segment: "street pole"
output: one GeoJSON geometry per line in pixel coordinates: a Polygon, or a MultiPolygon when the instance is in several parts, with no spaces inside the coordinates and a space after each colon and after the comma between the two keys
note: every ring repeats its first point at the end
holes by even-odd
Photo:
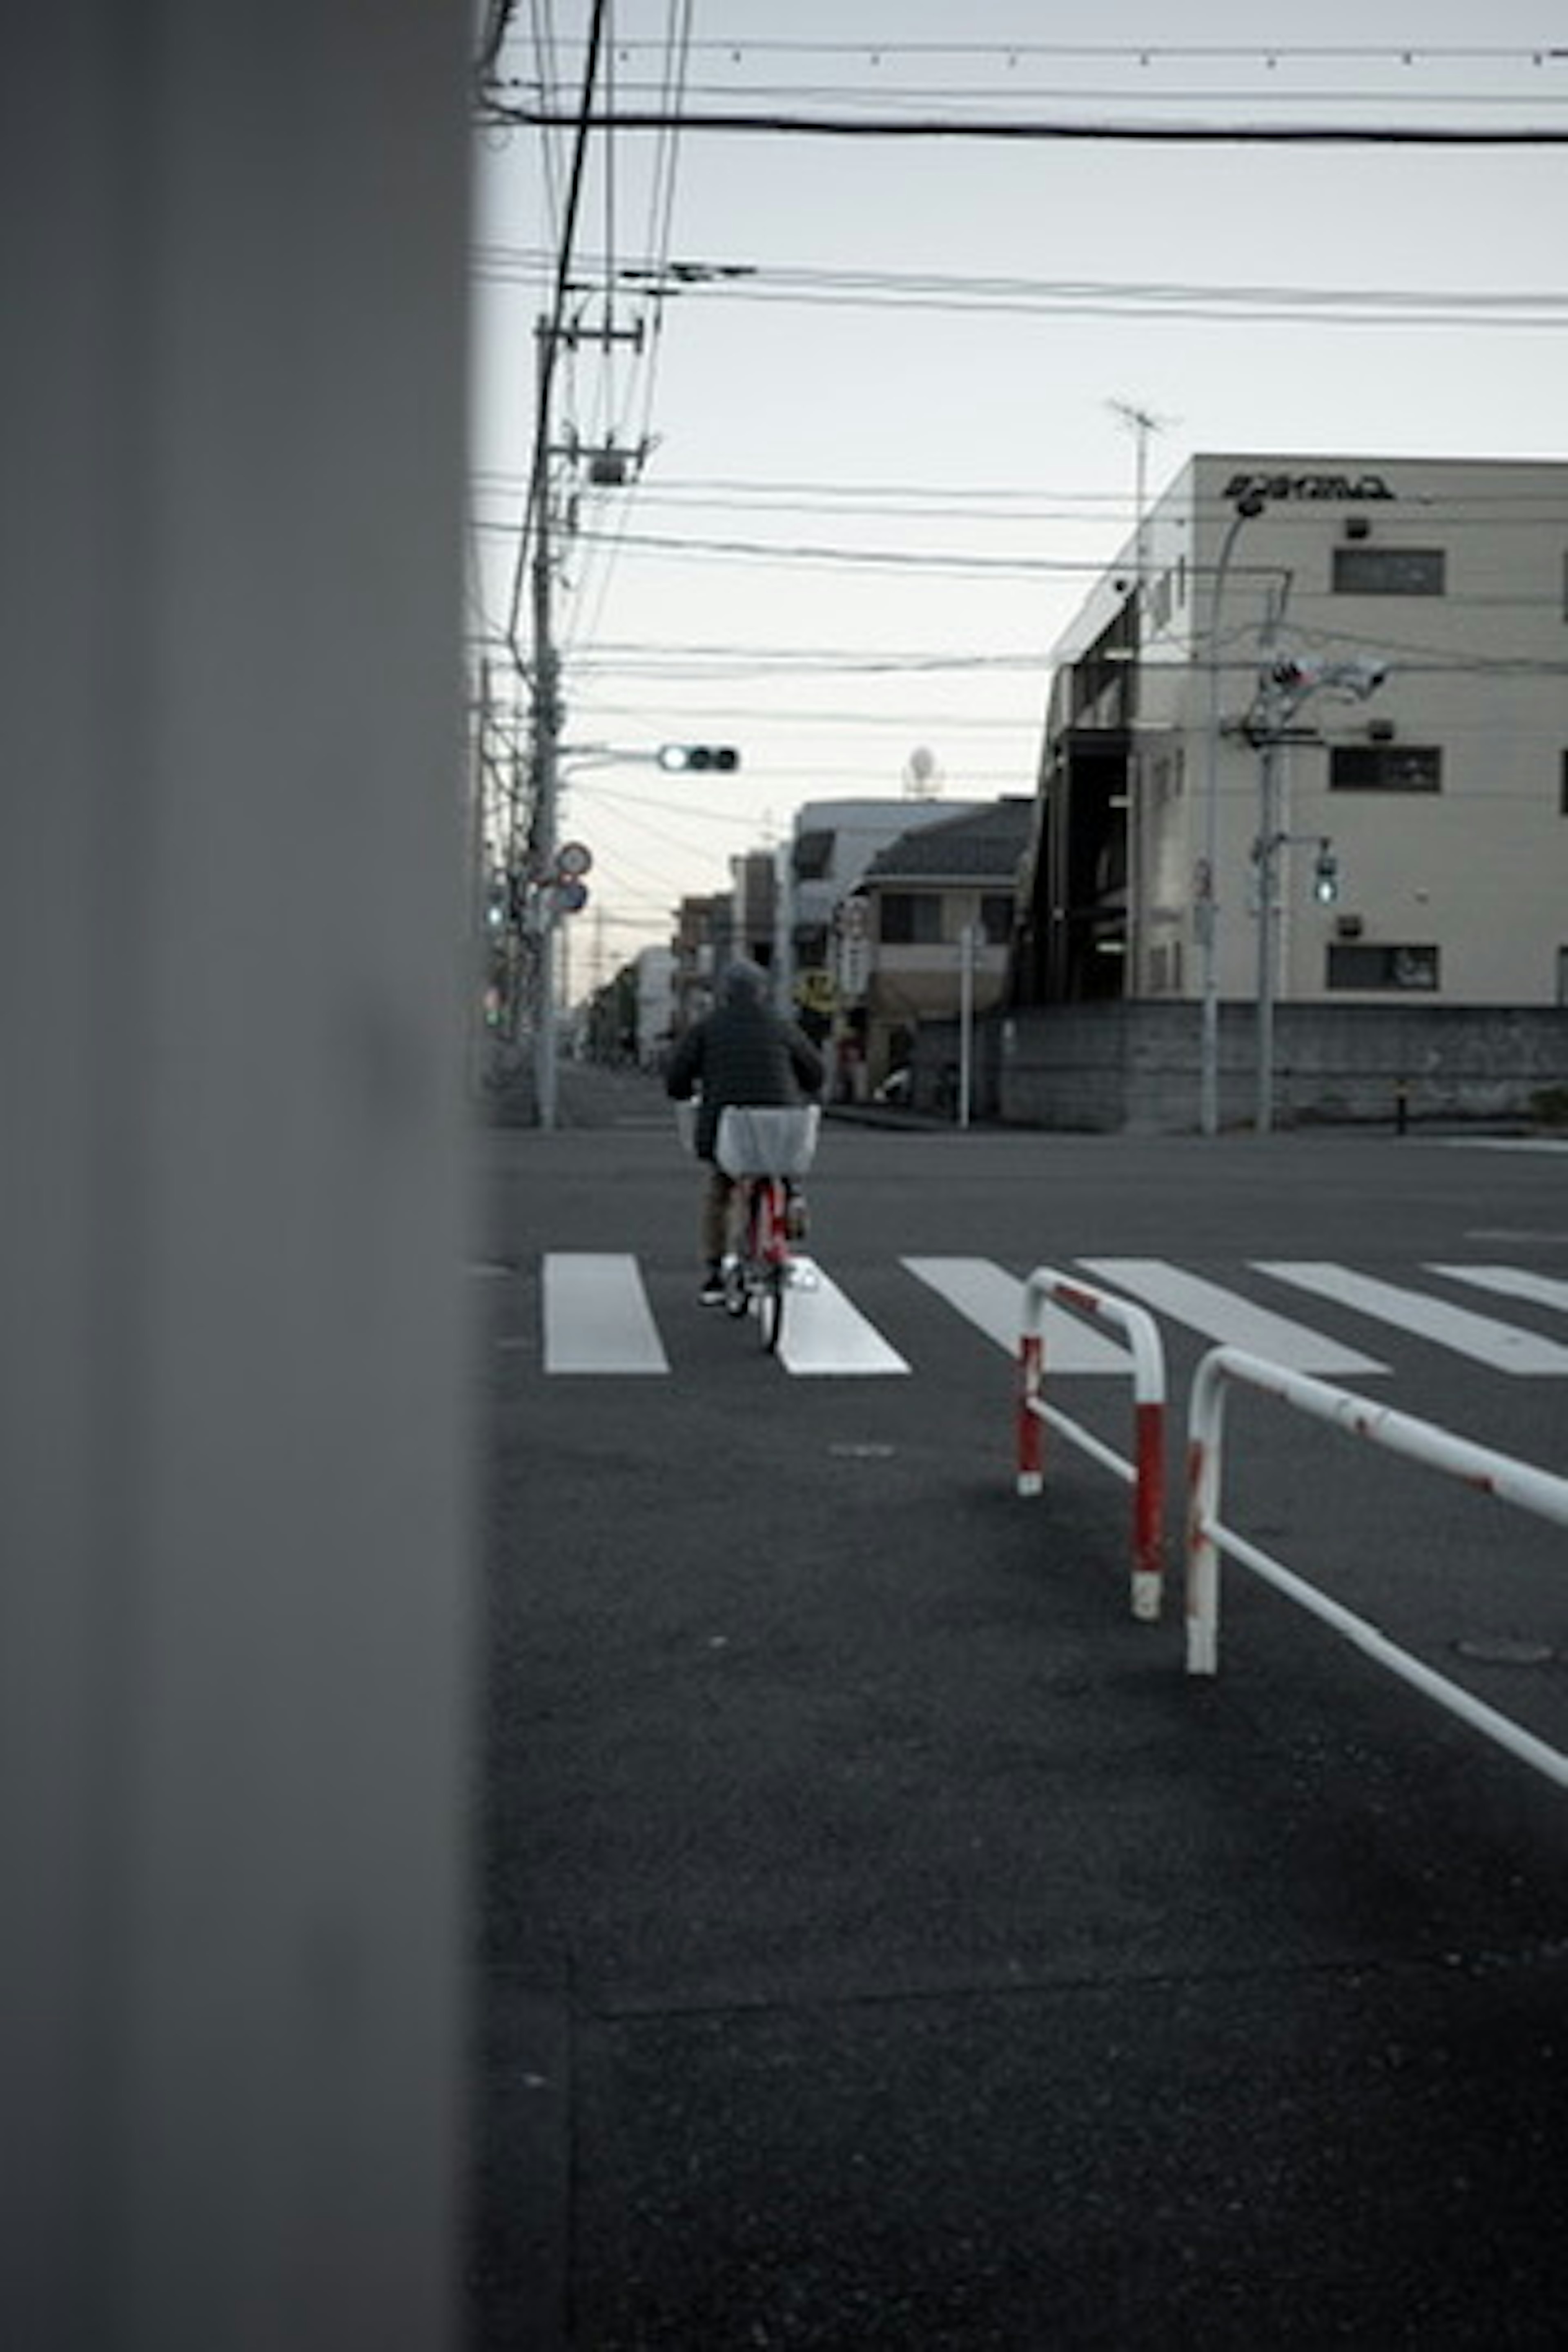
{"type": "Polygon", "coordinates": [[[1264,1134],[1272,1128],[1274,1080],[1274,1025],[1275,887],[1276,856],[1280,845],[1277,809],[1279,746],[1271,735],[1262,746],[1260,766],[1260,831],[1257,849],[1258,902],[1258,982],[1255,1132],[1264,1134]]]}
{"type": "Polygon", "coordinates": [[[1216,887],[1219,844],[1218,803],[1218,761],[1220,740],[1220,626],[1225,584],[1236,541],[1244,523],[1262,512],[1263,501],[1253,494],[1239,499],[1220,549],[1210,614],[1208,653],[1208,699],[1205,793],[1204,870],[1198,898],[1202,955],[1200,1068],[1200,1131],[1206,1137],[1216,1136],[1219,1127],[1219,1085],[1218,899],[1216,887]]]}
{"type": "Polygon", "coordinates": [[[961,1129],[967,1129],[970,1124],[972,1098],[975,925],[966,921],[960,934],[960,1068],[957,1122],[961,1129]]]}
{"type": "Polygon", "coordinates": [[[1273,1125],[1275,970],[1277,954],[1275,877],[1277,854],[1284,840],[1279,815],[1279,766],[1283,714],[1270,676],[1271,658],[1284,609],[1284,595],[1271,586],[1260,654],[1259,677],[1264,733],[1260,747],[1259,782],[1259,830],[1257,850],[1258,902],[1258,983],[1255,1132],[1268,1133],[1273,1125]]]}
{"type": "Polygon", "coordinates": [[[558,660],[552,642],[550,530],[551,394],[553,372],[552,328],[543,318],[537,324],[539,380],[538,426],[542,445],[540,492],[532,519],[534,540],[531,574],[533,809],[531,822],[532,914],[536,925],[537,965],[534,1067],[537,1121],[542,1130],[557,1125],[557,1072],[554,866],[556,855],[559,730],[558,660]]]}

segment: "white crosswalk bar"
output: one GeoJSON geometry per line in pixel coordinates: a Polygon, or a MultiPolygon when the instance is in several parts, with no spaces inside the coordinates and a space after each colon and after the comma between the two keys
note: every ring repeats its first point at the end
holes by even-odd
{"type": "MultiPolygon", "coordinates": [[[[1026,1285],[992,1261],[976,1257],[910,1256],[901,1261],[907,1269],[1010,1356],[1016,1353],[1026,1285]]],[[[1126,1349],[1058,1307],[1047,1306],[1044,1318],[1045,1348],[1052,1373],[1128,1375],[1129,1362],[1126,1349]]]]}
{"type": "Polygon", "coordinates": [[[1504,1373],[1521,1376],[1568,1375],[1568,1347],[1405,1286],[1329,1262],[1257,1262],[1261,1272],[1318,1296],[1371,1315],[1504,1373]]]}
{"type": "Polygon", "coordinates": [[[1388,1366],[1310,1328],[1244,1299],[1236,1293],[1158,1258],[1099,1257],[1078,1260],[1110,1287],[1138,1299],[1212,1339],[1242,1348],[1286,1369],[1323,1377],[1386,1373],[1388,1366]]]}
{"type": "Polygon", "coordinates": [[[544,1369],[552,1374],[666,1374],[669,1368],[634,1256],[626,1254],[547,1254],[543,1266],[544,1369]]]}
{"type": "Polygon", "coordinates": [[[1498,1294],[1568,1312],[1568,1281],[1514,1266],[1492,1265],[1433,1265],[1427,1266],[1430,1272],[1498,1294]]]}
{"type": "Polygon", "coordinates": [[[879,1376],[907,1374],[910,1367],[831,1279],[809,1258],[796,1261],[806,1281],[792,1286],[785,1297],[778,1354],[786,1370],[795,1376],[879,1376]]]}

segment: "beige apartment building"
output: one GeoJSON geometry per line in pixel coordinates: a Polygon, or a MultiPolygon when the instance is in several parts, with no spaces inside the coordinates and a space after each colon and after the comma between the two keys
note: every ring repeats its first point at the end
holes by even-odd
{"type": "Polygon", "coordinates": [[[1568,1004],[1568,464],[1453,458],[1196,456],[1159,499],[1058,647],[1022,905],[1016,992],[1019,1004],[1250,1003],[1266,988],[1280,1004],[1541,1008],[1568,1004]]]}

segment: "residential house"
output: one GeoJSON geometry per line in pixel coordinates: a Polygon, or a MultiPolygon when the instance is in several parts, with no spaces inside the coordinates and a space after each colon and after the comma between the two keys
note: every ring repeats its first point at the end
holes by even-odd
{"type": "Polygon", "coordinates": [[[957,1020],[962,1012],[978,1018],[1001,1006],[1007,994],[1019,868],[1030,841],[1035,806],[1028,795],[1015,795],[948,815],[906,832],[876,856],[841,911],[838,958],[841,1017],[837,1034],[840,1065],[864,1076],[864,1086],[873,1091],[895,1069],[910,1060],[921,1024],[957,1020]]]}

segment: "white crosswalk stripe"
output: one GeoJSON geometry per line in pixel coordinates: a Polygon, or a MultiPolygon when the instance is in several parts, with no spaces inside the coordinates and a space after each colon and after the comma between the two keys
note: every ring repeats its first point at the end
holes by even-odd
{"type": "Polygon", "coordinates": [[[1389,1367],[1312,1328],[1256,1305],[1227,1289],[1160,1259],[1087,1258],[1079,1262],[1110,1288],[1138,1299],[1159,1314],[1164,1314],[1215,1341],[1243,1348],[1289,1370],[1329,1379],[1385,1372],[1389,1367]]]}
{"type": "Polygon", "coordinates": [[[910,1366],[814,1261],[803,1258],[796,1263],[805,1280],[791,1286],[785,1299],[778,1352],[784,1368],[794,1375],[874,1376],[909,1373],[910,1366]]]}
{"type": "Polygon", "coordinates": [[[1548,1276],[1527,1269],[1506,1265],[1430,1265],[1428,1271],[1501,1295],[1568,1312],[1568,1280],[1548,1276]]]}
{"type": "Polygon", "coordinates": [[[1523,1376],[1568,1374],[1568,1347],[1410,1288],[1329,1262],[1256,1262],[1259,1271],[1313,1294],[1377,1318],[1502,1372],[1523,1376]]]}
{"type": "Polygon", "coordinates": [[[546,1255],[543,1265],[544,1367],[547,1372],[571,1374],[664,1374],[669,1368],[634,1256],[627,1255],[573,1253],[546,1255]]]}
{"type": "MultiPolygon", "coordinates": [[[[1251,1272],[1401,1334],[1449,1350],[1476,1364],[1513,1376],[1568,1377],[1568,1345],[1408,1284],[1394,1283],[1331,1261],[1252,1261],[1251,1272]]],[[[1326,1332],[1273,1311],[1245,1294],[1162,1258],[1098,1257],[1072,1261],[1103,1286],[1208,1339],[1241,1346],[1284,1366],[1330,1379],[1387,1373],[1390,1366],[1326,1332]]],[[[543,1369],[554,1375],[668,1375],[672,1368],[637,1258],[629,1254],[547,1253],[542,1263],[543,1369]]],[[[777,1362],[794,1377],[879,1377],[909,1374],[912,1366],[824,1268],[804,1259],[802,1283],[788,1295],[777,1362]]],[[[917,1255],[900,1261],[908,1275],[1002,1350],[1016,1352],[1022,1315],[1024,1280],[990,1258],[917,1255]]],[[[1127,1375],[1130,1360],[1120,1339],[1052,1303],[1046,1311],[1046,1356],[1053,1375],[1127,1375]]],[[[1568,1314],[1568,1281],[1512,1265],[1443,1264],[1425,1267],[1430,1276],[1568,1314]]]]}
{"type": "MultiPolygon", "coordinates": [[[[917,1256],[903,1259],[905,1268],[939,1295],[984,1334],[1010,1353],[1017,1350],[1021,1326],[1024,1282],[984,1258],[917,1256]]],[[[1054,1305],[1047,1305],[1043,1325],[1045,1354],[1053,1372],[1127,1375],[1128,1355],[1117,1343],[1054,1305]]]]}

